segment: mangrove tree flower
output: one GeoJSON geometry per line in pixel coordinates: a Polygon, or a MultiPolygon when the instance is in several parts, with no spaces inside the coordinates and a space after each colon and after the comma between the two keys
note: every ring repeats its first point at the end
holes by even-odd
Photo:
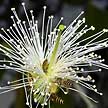
{"type": "Polygon", "coordinates": [[[95,80],[94,80],[88,75],[83,77],[83,73],[94,72],[100,72],[102,68],[108,69],[108,66],[102,63],[104,61],[100,55],[94,54],[94,51],[107,47],[108,38],[102,39],[104,40],[99,40],[102,35],[108,31],[107,29],[103,29],[103,30],[95,34],[85,38],[84,34],[89,31],[95,29],[92,25],[89,29],[85,23],[85,18],[79,19],[84,12],[82,11],[78,17],[67,27],[61,23],[63,19],[62,16],[58,23],[53,29],[53,16],[49,16],[48,21],[45,20],[46,6],[43,7],[44,11],[43,12],[42,28],[41,32],[38,28],[38,22],[35,18],[33,14],[33,10],[30,10],[31,17],[29,18],[25,7],[25,3],[22,4],[25,14],[27,21],[23,21],[18,17],[17,13],[14,8],[11,9],[14,15],[15,16],[11,16],[12,20],[13,20],[13,24],[10,28],[6,30],[3,28],[0,29],[4,32],[4,35],[0,34],[0,38],[6,43],[7,46],[0,44],[0,50],[5,57],[7,58],[0,60],[0,69],[9,69],[14,70],[22,74],[22,79],[14,81],[8,81],[8,85],[0,88],[5,91],[0,93],[1,94],[24,87],[26,98],[26,104],[31,108],[32,108],[32,99],[37,103],[36,108],[37,108],[40,103],[43,107],[48,104],[50,108],[50,101],[55,102],[59,102],[57,103],[63,104],[63,100],[57,95],[58,90],[62,90],[64,94],[67,94],[69,90],[75,91],[84,96],[95,102],[95,100],[88,96],[84,93],[77,89],[74,85],[80,85],[97,93],[101,95],[103,93],[98,92],[94,84],[95,80]],[[82,72],[82,76],[77,75],[82,72]]]}

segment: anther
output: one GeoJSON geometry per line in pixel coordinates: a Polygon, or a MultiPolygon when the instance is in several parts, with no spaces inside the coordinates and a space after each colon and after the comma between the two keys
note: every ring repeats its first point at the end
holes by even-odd
{"type": "Polygon", "coordinates": [[[94,89],[95,92],[97,92],[97,89],[94,89]]]}
{"type": "Polygon", "coordinates": [[[94,83],[95,81],[93,78],[92,82],[94,83]]]}
{"type": "Polygon", "coordinates": [[[99,69],[99,72],[103,71],[101,70],[103,69],[99,69]]]}
{"type": "Polygon", "coordinates": [[[11,11],[14,11],[15,9],[16,8],[11,8],[11,11]]]}
{"type": "Polygon", "coordinates": [[[87,26],[88,25],[85,25],[85,29],[87,26]]]}
{"type": "Polygon", "coordinates": [[[15,17],[13,16],[9,17],[12,19],[15,17]]]}
{"type": "Polygon", "coordinates": [[[54,17],[52,14],[51,16],[52,20],[54,17]]]}
{"type": "Polygon", "coordinates": [[[93,85],[93,88],[96,88],[96,85],[93,85]]]}
{"type": "Polygon", "coordinates": [[[52,16],[48,16],[49,20],[51,17],[52,16]]]}
{"type": "Polygon", "coordinates": [[[22,3],[23,7],[25,4],[23,1],[22,3]]]}
{"type": "Polygon", "coordinates": [[[44,96],[45,95],[44,92],[41,92],[41,95],[44,96]]]}
{"type": "Polygon", "coordinates": [[[22,21],[23,24],[25,24],[25,21],[22,21]]]}
{"type": "Polygon", "coordinates": [[[49,86],[46,87],[49,89],[49,86]]]}
{"type": "Polygon", "coordinates": [[[12,26],[10,26],[10,29],[12,29],[12,26]]]}
{"type": "Polygon", "coordinates": [[[77,67],[76,70],[79,70],[79,67],[77,67]]]}
{"type": "Polygon", "coordinates": [[[98,58],[101,58],[101,55],[99,55],[98,58]]]}
{"type": "Polygon", "coordinates": [[[30,10],[30,13],[33,13],[33,10],[30,10]]]}
{"type": "Polygon", "coordinates": [[[37,99],[35,97],[34,102],[37,102],[37,99]]]}
{"type": "Polygon", "coordinates": [[[46,101],[44,104],[45,105],[47,105],[46,101]]]}
{"type": "Polygon", "coordinates": [[[11,30],[7,29],[8,32],[11,30]]]}
{"type": "Polygon", "coordinates": [[[108,29],[103,29],[103,32],[108,32],[108,29]]]}
{"type": "Polygon", "coordinates": [[[79,20],[78,19],[78,23],[81,23],[83,21],[79,20]]]}
{"type": "Polygon", "coordinates": [[[1,28],[1,30],[4,30],[4,28],[1,28]]]}
{"type": "Polygon", "coordinates": [[[82,11],[81,14],[84,14],[84,11],[82,11]]]}
{"type": "Polygon", "coordinates": [[[82,73],[84,70],[82,67],[81,69],[82,73]]]}
{"type": "Polygon", "coordinates": [[[43,6],[44,9],[46,9],[46,6],[43,6]]]}
{"type": "Polygon", "coordinates": [[[101,95],[103,95],[103,93],[98,93],[101,95]]]}
{"type": "Polygon", "coordinates": [[[85,18],[83,18],[83,23],[85,23],[85,18]]]}
{"type": "Polygon", "coordinates": [[[90,29],[95,30],[95,27],[93,26],[90,27],[92,28],[90,29]]]}
{"type": "Polygon", "coordinates": [[[27,103],[25,104],[29,106],[29,102],[25,102],[27,103]]]}
{"type": "Polygon", "coordinates": [[[7,84],[10,84],[10,81],[8,81],[7,84]]]}
{"type": "Polygon", "coordinates": [[[68,92],[64,92],[65,95],[69,93],[68,92]]]}
{"type": "Polygon", "coordinates": [[[62,20],[65,18],[61,17],[61,21],[62,20]]]}

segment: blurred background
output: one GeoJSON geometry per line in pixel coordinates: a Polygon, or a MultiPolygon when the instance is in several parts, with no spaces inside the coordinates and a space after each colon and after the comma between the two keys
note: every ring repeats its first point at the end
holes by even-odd
{"type": "MultiPolygon", "coordinates": [[[[42,8],[45,4],[47,7],[47,15],[45,16],[54,15],[55,19],[55,23],[57,23],[57,22],[60,18],[62,15],[64,18],[63,23],[67,26],[77,17],[82,10],[86,11],[85,12],[84,17],[86,17],[86,24],[95,26],[96,28],[95,32],[99,32],[98,31],[103,29],[104,28],[108,28],[108,0],[24,0],[22,1],[26,3],[27,10],[33,9],[35,17],[41,22],[40,20],[42,16],[42,8]]],[[[103,96],[100,96],[94,93],[92,93],[88,90],[87,89],[83,89],[88,95],[92,97],[100,103],[94,105],[92,108],[108,108],[108,82],[108,70],[103,70],[102,73],[92,73],[91,76],[96,80],[96,84],[99,91],[102,92],[103,92],[103,96]]],[[[20,17],[20,18],[24,19],[23,15],[24,13],[21,4],[22,0],[0,0],[0,28],[8,28],[12,23],[10,16],[12,15],[11,8],[11,7],[15,7],[20,17]]],[[[18,89],[20,90],[10,92],[0,95],[0,108],[27,108],[27,106],[25,104],[25,98],[23,89],[18,89]]],[[[74,92],[70,92],[69,95],[65,95],[65,97],[61,92],[60,95],[62,96],[65,101],[64,105],[60,105],[56,104],[52,105],[51,108],[88,108],[87,104],[84,101],[80,96],[79,94],[74,92]]],[[[14,71],[10,70],[6,71],[4,70],[0,70],[0,85],[2,86],[7,84],[7,81],[11,81],[11,80],[20,78],[21,76],[17,73],[14,71]]],[[[105,59],[105,63],[108,64],[108,49],[102,49],[104,50],[96,51],[96,53],[102,55],[102,59],[103,57],[105,59]]],[[[0,57],[1,58],[2,58],[1,54],[0,57]]],[[[108,34],[106,35],[107,37],[108,35],[108,34]]]]}

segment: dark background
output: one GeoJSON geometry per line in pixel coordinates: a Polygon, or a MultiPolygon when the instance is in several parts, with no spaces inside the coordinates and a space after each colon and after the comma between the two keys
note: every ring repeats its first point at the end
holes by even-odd
{"type": "MultiPolygon", "coordinates": [[[[45,16],[54,15],[55,21],[56,23],[60,18],[61,16],[65,17],[63,22],[65,25],[69,25],[70,22],[73,21],[76,16],[83,10],[85,11],[84,17],[86,17],[86,24],[95,26],[96,28],[96,32],[104,28],[108,28],[108,0],[23,0],[26,4],[27,10],[32,9],[34,10],[34,14],[37,19],[41,22],[40,19],[42,15],[42,8],[45,4],[47,7],[47,15],[45,16]]],[[[99,103],[94,106],[93,108],[108,108],[108,70],[104,70],[100,73],[94,73],[90,75],[96,80],[96,83],[98,90],[102,91],[104,95],[103,96],[99,96],[96,94],[84,89],[87,94],[97,100],[98,100],[99,103]]],[[[11,8],[14,7],[15,7],[21,19],[24,20],[23,13],[24,15],[21,4],[22,0],[0,0],[0,27],[7,28],[12,24],[10,17],[12,15],[11,8]]],[[[23,89],[18,90],[1,95],[0,96],[0,108],[26,108],[24,99],[25,97],[24,96],[23,89]]],[[[56,104],[52,105],[52,108],[87,108],[87,107],[85,103],[82,99],[79,94],[74,92],[70,92],[69,95],[65,96],[62,93],[60,94],[61,96],[63,95],[63,99],[65,100],[65,104],[63,105],[58,105],[56,104]]],[[[20,75],[13,71],[6,71],[0,70],[0,85],[6,85],[6,84],[8,80],[12,80],[20,77],[20,75]]],[[[105,59],[105,63],[108,64],[108,49],[104,49],[96,52],[97,54],[101,54],[103,59],[105,59]]],[[[0,56],[1,59],[3,57],[1,56],[0,56]]],[[[40,25],[42,24],[40,23],[39,23],[40,25]]],[[[108,35],[108,34],[106,35],[107,37],[108,35]]]]}

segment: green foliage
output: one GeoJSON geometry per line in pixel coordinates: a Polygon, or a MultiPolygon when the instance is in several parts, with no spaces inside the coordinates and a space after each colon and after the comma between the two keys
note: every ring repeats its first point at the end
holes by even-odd
{"type": "Polygon", "coordinates": [[[92,2],[89,2],[87,8],[86,13],[85,11],[86,21],[88,25],[91,24],[97,28],[95,29],[99,29],[100,30],[104,28],[108,28],[108,22],[107,24],[108,20],[108,10],[101,10],[95,7],[95,6],[90,3],[92,2]]]}
{"type": "Polygon", "coordinates": [[[86,0],[65,0],[63,1],[70,4],[79,5],[83,4],[88,1],[86,0]]]}

